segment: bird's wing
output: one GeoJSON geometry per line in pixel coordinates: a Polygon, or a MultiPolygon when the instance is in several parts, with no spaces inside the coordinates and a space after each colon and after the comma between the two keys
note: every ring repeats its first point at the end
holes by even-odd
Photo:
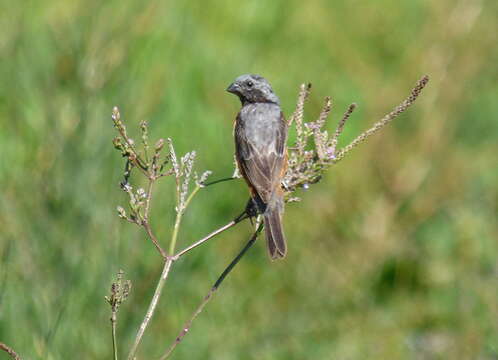
{"type": "Polygon", "coordinates": [[[250,186],[257,194],[266,205],[268,203],[274,190],[279,186],[285,171],[286,159],[286,148],[287,126],[282,112],[280,112],[278,121],[271,126],[261,127],[258,131],[259,133],[257,137],[251,136],[249,132],[244,127],[245,121],[241,121],[239,112],[235,129],[236,147],[237,159],[240,171],[250,186]]]}

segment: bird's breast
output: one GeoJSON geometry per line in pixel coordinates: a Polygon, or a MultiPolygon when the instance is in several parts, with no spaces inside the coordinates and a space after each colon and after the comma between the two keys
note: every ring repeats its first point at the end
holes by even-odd
{"type": "Polygon", "coordinates": [[[253,104],[248,104],[243,107],[240,112],[240,129],[243,133],[244,137],[257,148],[265,148],[268,150],[275,147],[276,136],[279,126],[280,116],[281,112],[280,108],[277,104],[269,103],[257,103],[253,104]]]}

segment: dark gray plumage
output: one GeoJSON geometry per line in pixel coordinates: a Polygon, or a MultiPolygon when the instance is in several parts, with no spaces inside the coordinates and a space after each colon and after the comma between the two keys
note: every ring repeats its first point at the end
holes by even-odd
{"type": "Polygon", "coordinates": [[[236,158],[242,175],[249,186],[252,199],[264,217],[266,235],[269,253],[272,259],[283,258],[286,253],[286,243],[282,228],[281,219],[284,203],[281,182],[286,170],[287,157],[286,151],[287,126],[279,104],[279,100],[267,80],[258,75],[241,75],[228,87],[228,91],[238,96],[242,104],[242,108],[237,116],[234,130],[236,149],[236,158]]]}

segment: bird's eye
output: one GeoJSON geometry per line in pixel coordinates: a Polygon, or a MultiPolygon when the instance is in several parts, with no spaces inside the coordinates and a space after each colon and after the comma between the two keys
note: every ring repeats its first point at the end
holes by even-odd
{"type": "Polygon", "coordinates": [[[249,88],[253,87],[253,82],[251,81],[249,81],[246,83],[249,88]]]}

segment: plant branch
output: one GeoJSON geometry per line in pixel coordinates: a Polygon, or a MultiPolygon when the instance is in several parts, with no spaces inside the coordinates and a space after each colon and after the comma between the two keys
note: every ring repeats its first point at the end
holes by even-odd
{"type": "Polygon", "coordinates": [[[112,336],[113,354],[113,356],[114,360],[118,360],[117,350],[116,331],[116,325],[117,319],[116,314],[113,310],[111,317],[112,336]]]}
{"type": "Polygon", "coordinates": [[[229,178],[224,178],[213,181],[206,183],[201,184],[203,188],[204,187],[210,186],[212,185],[227,181],[235,180],[239,178],[235,177],[227,177],[229,178]]]}
{"type": "Polygon", "coordinates": [[[169,250],[169,254],[173,254],[175,250],[180,224],[183,213],[182,211],[178,211],[175,220],[175,222],[171,239],[169,250]]]}
{"type": "Polygon", "coordinates": [[[113,355],[113,359],[117,360],[118,358],[117,342],[116,335],[117,317],[118,311],[122,303],[128,298],[131,288],[131,282],[128,280],[123,280],[124,271],[120,270],[117,275],[117,280],[112,283],[109,296],[105,296],[106,300],[111,307],[111,318],[110,316],[112,335],[113,355]]]}
{"type": "Polygon", "coordinates": [[[330,150],[331,154],[335,154],[338,142],[338,139],[342,132],[345,124],[355,109],[357,105],[354,103],[350,105],[338,124],[335,132],[331,142],[331,148],[330,150]]]}
{"type": "Polygon", "coordinates": [[[153,243],[156,248],[164,259],[168,258],[167,257],[167,254],[165,250],[161,247],[157,239],[153,233],[152,229],[148,221],[144,219],[143,223],[142,221],[142,226],[143,226],[148,236],[153,243]]]}
{"type": "Polygon", "coordinates": [[[242,214],[230,222],[212,232],[203,238],[197,241],[191,245],[177,253],[177,254],[173,256],[175,261],[182,256],[188,252],[199,246],[210,239],[219,234],[232,227],[248,217],[246,213],[246,211],[245,210],[242,214]]]}
{"type": "Polygon", "coordinates": [[[169,272],[173,262],[186,253],[210,239],[235,225],[241,221],[247,218],[246,212],[244,212],[234,220],[211,233],[180,252],[174,256],[169,256],[165,255],[165,259],[166,259],[162,274],[155,291],[148,310],[136,336],[135,341],[128,356],[128,360],[133,360],[144,333],[154,313],[163,288],[169,274],[169,272]]]}
{"type": "Polygon", "coordinates": [[[153,178],[149,178],[148,186],[147,191],[145,206],[144,213],[144,220],[148,222],[150,210],[150,205],[152,197],[153,186],[155,179],[153,178]]]}
{"type": "Polygon", "coordinates": [[[6,352],[12,359],[17,360],[21,360],[21,358],[12,348],[1,342],[0,343],[0,350],[2,350],[6,352]]]}
{"type": "Polygon", "coordinates": [[[189,205],[192,200],[197,193],[202,187],[199,183],[195,188],[190,194],[185,201],[185,202],[182,206],[181,202],[177,207],[177,215],[175,221],[174,227],[170,244],[169,253],[173,254],[175,250],[180,226],[183,215],[186,209],[189,205]]]}
{"type": "Polygon", "coordinates": [[[165,250],[161,247],[157,239],[153,233],[151,226],[149,222],[150,207],[151,199],[152,199],[153,185],[155,181],[155,178],[149,176],[149,181],[147,191],[145,202],[145,207],[144,211],[143,220],[141,223],[147,234],[150,239],[163,258],[166,259],[167,255],[165,250]]]}
{"type": "Polygon", "coordinates": [[[200,304],[183,327],[179,334],[174,341],[167,350],[160,360],[164,360],[168,358],[172,353],[176,347],[183,339],[190,329],[193,322],[202,311],[219,287],[226,277],[233,269],[241,259],[254,243],[259,235],[263,228],[263,223],[261,223],[250,239],[244,247],[234,259],[227,267],[222,273],[215,283],[204,298],[200,304]]]}
{"type": "Polygon", "coordinates": [[[146,314],[142,323],[138,331],[133,345],[130,351],[128,356],[128,360],[134,360],[137,350],[142,338],[145,331],[154,313],[163,289],[165,283],[168,277],[173,261],[173,257],[167,257],[163,269],[162,273],[157,285],[152,299],[146,314]]]}
{"type": "Polygon", "coordinates": [[[333,162],[336,163],[342,159],[343,159],[345,155],[355,147],[366,140],[369,137],[378,131],[394,119],[408,108],[413,104],[429,81],[429,77],[425,75],[418,81],[416,85],[412,90],[410,95],[399,105],[389,113],[376,123],[369,129],[357,137],[349,144],[340,150],[337,154],[333,162]]]}

